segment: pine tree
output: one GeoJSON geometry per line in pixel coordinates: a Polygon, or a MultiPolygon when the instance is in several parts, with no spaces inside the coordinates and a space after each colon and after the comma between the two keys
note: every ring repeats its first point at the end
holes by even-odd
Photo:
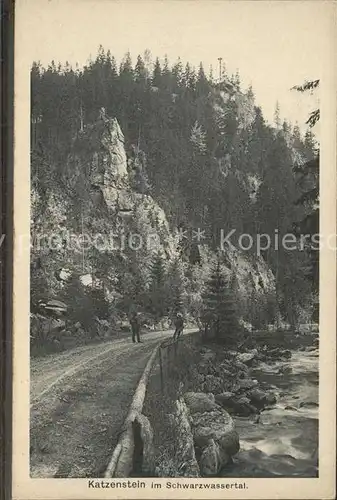
{"type": "Polygon", "coordinates": [[[168,280],[168,290],[171,316],[174,318],[178,313],[183,313],[184,311],[183,297],[184,289],[184,276],[180,261],[177,258],[170,267],[169,271],[168,280]]]}
{"type": "Polygon", "coordinates": [[[302,144],[302,140],[301,133],[298,123],[296,123],[293,129],[292,135],[293,139],[293,147],[297,149],[301,149],[302,144]]]}
{"type": "Polygon", "coordinates": [[[255,97],[252,85],[250,83],[247,93],[247,97],[252,104],[254,103],[255,99],[255,97]]]}
{"type": "Polygon", "coordinates": [[[151,52],[149,49],[145,49],[143,56],[144,63],[146,74],[146,78],[149,79],[152,72],[152,57],[151,52]]]}
{"type": "Polygon", "coordinates": [[[149,290],[147,299],[149,311],[157,323],[166,315],[168,311],[167,280],[167,276],[162,255],[158,252],[154,257],[151,264],[150,269],[149,290]]]}
{"type": "Polygon", "coordinates": [[[287,136],[291,133],[291,125],[285,120],[284,119],[282,126],[283,133],[287,136]]]}
{"type": "Polygon", "coordinates": [[[169,63],[167,55],[165,55],[164,61],[164,65],[162,71],[162,75],[161,82],[162,88],[168,92],[172,92],[172,75],[169,67],[169,63]]]}
{"type": "Polygon", "coordinates": [[[178,60],[172,69],[172,74],[174,85],[174,90],[176,93],[180,89],[182,85],[183,71],[183,67],[180,58],[178,58],[178,60]]]}
{"type": "Polygon", "coordinates": [[[206,140],[206,134],[203,130],[200,124],[196,121],[193,126],[191,132],[191,137],[190,139],[193,145],[193,146],[198,153],[202,155],[206,153],[207,149],[206,140]]]}
{"type": "Polygon", "coordinates": [[[234,78],[235,86],[238,88],[236,89],[240,89],[241,81],[240,75],[238,70],[237,70],[234,78]]]}
{"type": "Polygon", "coordinates": [[[277,130],[280,130],[281,128],[280,110],[279,102],[277,101],[275,106],[274,117],[274,124],[277,130]]]}
{"type": "Polygon", "coordinates": [[[139,55],[138,55],[136,64],[134,72],[135,74],[135,80],[138,84],[143,86],[145,85],[147,80],[147,76],[144,62],[141,56],[139,55]]]}
{"type": "Polygon", "coordinates": [[[199,68],[196,85],[196,92],[198,96],[207,95],[210,89],[210,87],[207,79],[205,74],[202,62],[200,62],[199,68]]]}
{"type": "Polygon", "coordinates": [[[314,134],[313,133],[311,129],[310,128],[306,130],[304,138],[304,145],[306,149],[306,153],[310,160],[317,152],[317,145],[314,134]]]}
{"type": "Polygon", "coordinates": [[[100,45],[98,49],[97,62],[101,64],[104,64],[106,58],[104,49],[102,45],[100,45]]]}
{"type": "Polygon", "coordinates": [[[210,65],[209,72],[209,76],[208,78],[211,84],[214,84],[214,76],[213,67],[214,66],[210,65]]]}
{"type": "Polygon", "coordinates": [[[219,261],[212,270],[210,278],[207,283],[205,291],[202,296],[203,302],[203,321],[205,325],[206,334],[206,338],[209,336],[214,337],[217,342],[229,345],[233,344],[238,333],[238,326],[235,308],[235,300],[233,286],[233,282],[231,277],[225,277],[221,270],[219,261]]]}
{"type": "Polygon", "coordinates": [[[155,62],[154,67],[152,78],[152,84],[155,88],[156,87],[160,88],[161,85],[162,73],[160,62],[158,57],[157,57],[155,62]]]}
{"type": "Polygon", "coordinates": [[[194,68],[191,67],[189,63],[186,63],[182,78],[182,82],[184,87],[189,90],[193,90],[195,89],[196,81],[196,76],[194,68]]]}
{"type": "Polygon", "coordinates": [[[127,52],[120,66],[120,75],[128,75],[131,77],[133,77],[133,72],[132,61],[130,52],[127,52]]]}

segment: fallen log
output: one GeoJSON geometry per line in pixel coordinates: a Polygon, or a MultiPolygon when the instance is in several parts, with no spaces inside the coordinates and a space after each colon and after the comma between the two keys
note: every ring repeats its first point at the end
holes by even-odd
{"type": "Polygon", "coordinates": [[[159,348],[159,346],[157,346],[152,353],[149,359],[142,375],[140,379],[136,390],[127,416],[124,425],[119,441],[114,451],[107,468],[104,476],[105,478],[118,477],[129,477],[133,468],[134,446],[134,440],[133,423],[137,417],[141,414],[145,398],[147,384],[151,370],[159,348]]]}

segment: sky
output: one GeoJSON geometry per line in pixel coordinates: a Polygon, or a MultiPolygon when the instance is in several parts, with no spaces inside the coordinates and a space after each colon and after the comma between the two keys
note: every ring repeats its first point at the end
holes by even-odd
{"type": "Polygon", "coordinates": [[[130,50],[134,63],[138,55],[149,49],[154,57],[164,58],[165,53],[173,64],[179,58],[196,66],[202,61],[207,72],[211,64],[216,77],[218,70],[218,57],[222,57],[229,74],[239,71],[244,89],[252,84],[257,103],[261,106],[268,121],[272,121],[276,103],[279,102],[281,118],[298,124],[303,130],[309,113],[317,104],[317,96],[304,95],[289,89],[294,85],[301,84],[304,80],[321,78],[324,66],[327,62],[327,49],[332,44],[331,2],[317,1],[276,1],[174,0],[17,0],[16,7],[17,35],[30,63],[34,60],[46,65],[52,60],[56,62],[84,65],[90,57],[94,58],[100,44],[114,55],[119,63],[125,53],[130,50]]]}

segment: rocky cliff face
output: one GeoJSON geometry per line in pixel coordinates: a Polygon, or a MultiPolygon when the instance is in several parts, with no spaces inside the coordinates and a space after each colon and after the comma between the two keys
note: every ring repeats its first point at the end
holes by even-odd
{"type": "MultiPolygon", "coordinates": [[[[130,176],[124,144],[124,136],[116,119],[100,118],[95,124],[80,131],[74,141],[72,151],[68,158],[62,181],[65,188],[61,190],[57,187],[49,193],[45,212],[41,214],[37,190],[32,190],[32,233],[52,233],[64,235],[67,231],[80,239],[84,233],[88,239],[100,236],[103,251],[112,252],[123,251],[123,246],[140,247],[147,245],[146,252],[150,254],[156,251],[161,251],[170,257],[173,253],[175,239],[170,230],[165,213],[150,195],[135,192],[130,183],[130,176]],[[129,246],[126,242],[132,233],[134,236],[129,246]]],[[[68,258],[67,267],[76,266],[77,256],[68,250],[68,258]]],[[[56,253],[52,257],[48,251],[49,258],[56,258],[56,253]]],[[[89,271],[86,267],[83,271],[89,271]]]]}
{"type": "MultiPolygon", "coordinates": [[[[75,250],[61,244],[55,251],[36,249],[32,251],[33,281],[40,272],[48,282],[51,296],[57,296],[63,285],[61,269],[67,269],[67,276],[73,274],[87,278],[81,283],[102,286],[106,295],[113,300],[116,269],[120,269],[122,260],[136,261],[141,276],[146,280],[146,273],[155,253],[160,252],[168,263],[178,255],[178,230],[171,227],[164,211],[149,192],[145,193],[136,190],[133,183],[134,173],[133,168],[139,164],[138,156],[141,152],[136,153],[136,159],[128,159],[126,154],[123,134],[117,120],[101,114],[97,122],[79,132],[75,139],[65,167],[62,181],[64,189],[50,189],[46,212],[39,211],[38,194],[32,191],[32,232],[53,232],[59,235],[70,233],[80,240],[84,238],[90,242],[85,249],[77,247],[75,250]],[[103,271],[99,261],[105,261],[105,266],[103,271]],[[40,269],[33,268],[39,259],[40,269]],[[54,277],[57,270],[59,279],[54,277]],[[94,248],[90,246],[94,241],[94,248]]],[[[262,259],[254,259],[238,252],[228,252],[228,268],[235,272],[238,284],[238,292],[246,310],[248,310],[253,296],[259,301],[275,292],[275,278],[262,259]]],[[[213,256],[204,246],[200,250],[203,254],[201,265],[194,271],[196,276],[207,278],[213,256]]],[[[193,292],[200,297],[201,289],[193,292]]]]}

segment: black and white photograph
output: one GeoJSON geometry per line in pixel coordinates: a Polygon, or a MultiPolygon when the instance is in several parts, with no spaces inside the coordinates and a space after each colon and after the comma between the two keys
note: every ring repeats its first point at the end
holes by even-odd
{"type": "MultiPolygon", "coordinates": [[[[336,384],[322,373],[322,344],[332,370],[335,324],[327,328],[328,315],[333,324],[336,311],[322,305],[322,291],[330,292],[332,308],[336,291],[324,265],[334,274],[336,239],[334,224],[322,223],[325,202],[331,201],[330,217],[334,217],[335,177],[327,178],[335,169],[333,163],[324,171],[329,153],[324,154],[324,125],[335,102],[324,109],[333,49],[333,2],[130,1],[24,0],[17,2],[17,18],[24,28],[17,34],[19,47],[25,46],[25,80],[29,118],[27,173],[22,174],[28,199],[25,214],[29,232],[19,235],[19,252],[28,255],[27,273],[17,278],[19,288],[29,282],[26,304],[16,315],[28,314],[18,340],[17,354],[27,349],[27,455],[29,480],[50,479],[46,498],[57,498],[57,479],[82,479],[88,498],[134,498],[179,498],[200,495],[204,498],[249,498],[250,493],[265,498],[264,486],[250,486],[251,479],[320,479],[325,472],[324,499],[333,496],[333,457],[321,452],[321,431],[334,421],[330,402],[322,408],[322,385],[336,384]]],[[[312,498],[297,489],[296,498],[312,498]]],[[[23,163],[18,166],[17,180],[25,168],[23,163]]]]}

